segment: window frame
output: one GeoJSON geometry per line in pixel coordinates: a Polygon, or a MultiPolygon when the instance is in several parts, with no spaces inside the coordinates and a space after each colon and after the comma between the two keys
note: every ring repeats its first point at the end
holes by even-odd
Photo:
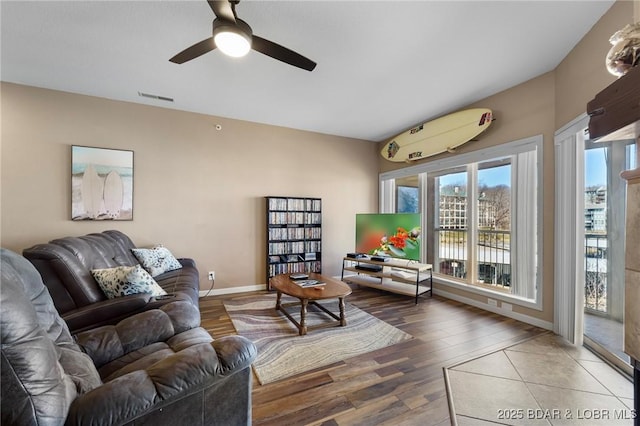
{"type": "MultiPolygon", "coordinates": [[[[464,282],[439,274],[434,273],[434,282],[445,286],[463,290],[539,311],[543,311],[543,282],[542,277],[543,263],[543,234],[544,188],[542,183],[543,179],[543,135],[534,136],[479,150],[456,155],[379,174],[380,201],[379,206],[380,212],[387,213],[395,213],[394,193],[386,191],[393,190],[395,179],[418,175],[420,186],[421,201],[420,212],[428,212],[428,203],[424,202],[430,194],[428,194],[427,174],[442,174],[443,171],[470,166],[477,169],[477,164],[497,159],[532,151],[536,151],[536,178],[537,182],[536,207],[536,251],[537,257],[535,285],[535,298],[527,298],[483,287],[482,285],[464,282]]],[[[434,218],[427,218],[427,214],[422,214],[422,228],[425,242],[432,238],[431,232],[434,218]]],[[[421,252],[421,261],[427,263],[427,251],[433,244],[424,244],[426,249],[421,252]]],[[[512,174],[512,188],[516,188],[518,178],[512,174]]],[[[476,185],[477,176],[474,171],[470,184],[476,185]]],[[[430,188],[433,193],[436,188],[430,188]]],[[[474,270],[478,265],[474,264],[474,270]]]]}

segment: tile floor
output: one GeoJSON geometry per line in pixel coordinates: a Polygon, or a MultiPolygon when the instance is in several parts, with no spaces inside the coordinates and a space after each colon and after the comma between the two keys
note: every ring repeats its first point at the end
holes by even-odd
{"type": "Polygon", "coordinates": [[[459,426],[478,425],[588,425],[592,426],[633,425],[633,385],[631,381],[610,367],[583,347],[574,347],[553,334],[546,334],[511,347],[449,368],[445,370],[450,392],[450,404],[455,414],[454,418],[459,426]]]}

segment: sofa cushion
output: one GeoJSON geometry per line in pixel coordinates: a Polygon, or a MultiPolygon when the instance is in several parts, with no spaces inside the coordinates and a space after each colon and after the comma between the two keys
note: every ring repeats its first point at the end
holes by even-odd
{"type": "Polygon", "coordinates": [[[133,266],[121,266],[113,268],[99,269],[94,269],[90,271],[105,294],[109,299],[133,294],[148,293],[154,296],[167,295],[166,291],[139,265],[133,266]]]}
{"type": "Polygon", "coordinates": [[[107,382],[136,370],[147,369],[179,352],[198,345],[211,343],[213,340],[208,332],[199,327],[181,333],[164,342],[155,343],[130,352],[123,356],[101,367],[99,371],[105,382],[107,382]]]}
{"type": "Polygon", "coordinates": [[[157,246],[151,249],[142,249],[138,248],[132,249],[132,252],[146,270],[150,273],[152,277],[155,277],[166,272],[182,268],[181,264],[168,249],[162,246],[157,246]]]}

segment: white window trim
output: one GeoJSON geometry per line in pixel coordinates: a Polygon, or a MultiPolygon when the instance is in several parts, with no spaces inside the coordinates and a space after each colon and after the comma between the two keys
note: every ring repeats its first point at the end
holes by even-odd
{"type": "Polygon", "coordinates": [[[584,277],[583,254],[584,246],[584,176],[584,140],[577,135],[588,126],[588,116],[583,114],[554,133],[555,154],[555,200],[554,253],[554,332],[576,345],[582,345],[583,333],[584,277]]]}
{"type": "MultiPolygon", "coordinates": [[[[543,169],[542,165],[543,157],[543,135],[538,135],[476,151],[470,152],[383,173],[379,174],[380,202],[380,212],[389,212],[391,207],[388,203],[384,203],[385,197],[383,193],[385,185],[389,185],[390,180],[416,175],[422,175],[420,181],[423,187],[422,192],[426,196],[425,174],[501,157],[514,155],[535,149],[537,153],[537,182],[538,186],[536,219],[537,223],[537,247],[536,290],[535,299],[527,299],[514,295],[504,293],[447,278],[441,274],[434,275],[434,282],[510,303],[541,311],[543,310],[543,282],[542,277],[543,263],[543,214],[543,169]]],[[[422,252],[422,262],[426,262],[426,253],[422,252]]],[[[427,230],[426,223],[423,223],[423,229],[427,230]]],[[[422,221],[426,222],[425,214],[422,221]]],[[[429,237],[424,232],[425,238],[429,237]]]]}
{"type": "Polygon", "coordinates": [[[395,179],[390,179],[385,181],[380,181],[380,186],[379,184],[380,192],[379,196],[380,204],[379,209],[380,213],[390,213],[395,212],[396,208],[395,203],[395,179]]]}

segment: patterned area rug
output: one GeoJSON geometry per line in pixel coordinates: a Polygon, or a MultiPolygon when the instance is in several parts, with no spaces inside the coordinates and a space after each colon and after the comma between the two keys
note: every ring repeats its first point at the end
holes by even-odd
{"type": "MultiPolygon", "coordinates": [[[[258,381],[263,385],[352,357],[392,345],[412,338],[412,336],[347,303],[345,311],[347,324],[344,328],[339,326],[309,331],[307,335],[299,336],[297,328],[281,313],[275,310],[276,293],[266,293],[264,294],[238,297],[224,302],[225,307],[239,335],[245,336],[256,344],[259,354],[253,365],[258,381]]],[[[332,319],[313,306],[308,307],[307,324],[312,326],[332,319]]],[[[337,301],[322,301],[321,304],[333,312],[338,312],[337,301]]],[[[299,321],[299,307],[289,307],[288,311],[299,321]]],[[[283,295],[282,303],[286,303],[298,300],[283,295]]]]}

